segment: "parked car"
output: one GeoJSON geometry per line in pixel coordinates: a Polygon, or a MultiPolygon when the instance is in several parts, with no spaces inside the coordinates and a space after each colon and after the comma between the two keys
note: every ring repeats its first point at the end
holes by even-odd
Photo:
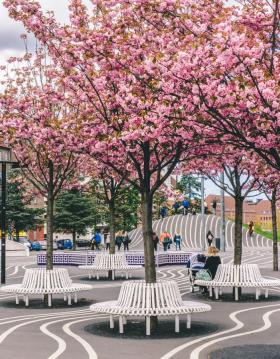
{"type": "Polygon", "coordinates": [[[19,239],[19,243],[23,244],[25,247],[29,248],[30,251],[31,249],[31,245],[30,241],[26,238],[24,237],[20,237],[19,239]]]}
{"type": "Polygon", "coordinates": [[[58,249],[62,250],[67,249],[72,249],[73,247],[73,245],[72,240],[68,239],[61,239],[56,241],[58,249]]]}
{"type": "Polygon", "coordinates": [[[80,239],[76,241],[77,247],[89,247],[91,245],[91,241],[87,240],[80,239]]]}
{"type": "Polygon", "coordinates": [[[31,246],[30,245],[30,250],[38,250],[36,251],[42,250],[42,248],[41,244],[37,241],[29,241],[31,246]]]}
{"type": "MultiPolygon", "coordinates": [[[[42,248],[40,249],[45,250],[47,249],[47,242],[45,239],[44,241],[40,241],[41,246],[42,248]]],[[[56,250],[58,249],[58,247],[56,243],[57,242],[53,242],[53,249],[56,250]]]]}

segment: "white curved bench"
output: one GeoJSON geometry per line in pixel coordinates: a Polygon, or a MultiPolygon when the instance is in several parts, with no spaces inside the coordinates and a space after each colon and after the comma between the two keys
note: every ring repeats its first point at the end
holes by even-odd
{"type": "Polygon", "coordinates": [[[265,297],[268,298],[268,288],[280,286],[280,279],[267,279],[262,276],[257,265],[258,264],[243,264],[239,265],[225,264],[220,264],[218,268],[214,279],[210,281],[195,280],[195,284],[201,286],[205,286],[209,287],[209,295],[212,296],[212,288],[214,288],[216,300],[221,292],[221,287],[231,287],[235,288],[235,300],[238,300],[238,288],[256,288],[256,299],[259,299],[261,289],[265,289],[265,297]]]}
{"type": "Polygon", "coordinates": [[[93,265],[82,265],[78,267],[85,270],[89,270],[89,279],[91,279],[92,273],[96,272],[96,278],[99,279],[99,271],[112,271],[112,278],[114,281],[115,275],[115,271],[122,271],[126,273],[126,278],[127,280],[130,274],[131,278],[131,271],[142,268],[144,268],[140,265],[129,265],[126,260],[125,254],[116,254],[102,253],[96,255],[94,261],[93,265]]]}
{"type": "Polygon", "coordinates": [[[48,295],[48,306],[51,306],[52,302],[52,294],[64,294],[64,300],[68,299],[68,305],[71,305],[71,294],[74,294],[74,298],[75,304],[77,301],[77,292],[92,289],[92,286],[87,284],[73,283],[71,279],[67,270],[63,268],[49,270],[38,268],[35,269],[26,269],[23,280],[22,284],[17,284],[2,286],[0,289],[0,291],[7,293],[12,293],[16,295],[16,304],[19,304],[19,295],[23,295],[25,301],[25,305],[28,306],[29,304],[29,295],[34,294],[48,295]]]}
{"type": "Polygon", "coordinates": [[[212,310],[210,306],[201,302],[183,301],[177,284],[175,281],[159,281],[156,283],[147,283],[142,280],[138,281],[124,282],[121,287],[120,293],[117,301],[112,301],[97,303],[90,306],[90,311],[105,313],[110,315],[110,328],[114,328],[114,321],[113,316],[115,315],[119,317],[119,332],[123,334],[124,330],[123,325],[126,324],[126,317],[135,316],[144,316],[146,319],[146,335],[150,335],[150,317],[155,316],[175,316],[175,332],[179,332],[179,315],[185,314],[187,317],[187,328],[191,328],[191,314],[209,311],[212,310]]]}

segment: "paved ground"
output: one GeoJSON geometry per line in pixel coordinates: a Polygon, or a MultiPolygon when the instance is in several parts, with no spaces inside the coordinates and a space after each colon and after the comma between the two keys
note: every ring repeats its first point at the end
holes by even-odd
{"type": "MultiPolygon", "coordinates": [[[[122,279],[110,282],[105,278],[99,281],[94,279],[89,281],[85,273],[74,267],[67,267],[73,280],[93,284],[94,291],[81,293],[79,303],[70,307],[66,306],[60,296],[54,298],[54,308],[48,309],[37,296],[30,300],[30,308],[25,308],[22,303],[17,307],[12,296],[0,293],[0,359],[28,358],[41,359],[87,359],[135,359],[164,359],[171,358],[198,359],[209,358],[213,359],[252,358],[280,358],[279,346],[280,340],[280,289],[273,288],[268,299],[261,298],[257,303],[251,290],[244,291],[241,301],[237,303],[233,301],[230,291],[226,291],[220,301],[213,300],[197,292],[191,294],[186,272],[185,266],[159,267],[158,278],[171,278],[177,281],[184,299],[197,300],[209,303],[213,307],[210,313],[193,315],[192,330],[186,330],[184,320],[181,321],[181,333],[175,335],[173,320],[164,319],[160,321],[159,332],[150,338],[145,338],[143,317],[132,320],[127,324],[125,335],[118,335],[117,328],[112,332],[109,328],[108,319],[101,315],[94,315],[88,309],[91,303],[117,298],[122,279]]],[[[35,266],[35,256],[23,258],[8,257],[7,284],[21,282],[25,267],[35,266]]],[[[259,251],[256,259],[256,251],[244,254],[244,262],[259,262],[263,275],[271,277],[280,277],[280,273],[272,272],[269,268],[271,264],[271,258],[267,251],[259,251]]],[[[136,274],[136,278],[143,278],[144,270],[139,270],[136,274]]],[[[231,260],[232,255],[229,253],[223,256],[225,262],[231,260]]]]}

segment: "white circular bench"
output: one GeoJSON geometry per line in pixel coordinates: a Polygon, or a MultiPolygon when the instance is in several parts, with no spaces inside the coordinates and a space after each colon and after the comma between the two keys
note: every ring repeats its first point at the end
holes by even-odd
{"type": "Polygon", "coordinates": [[[209,287],[209,295],[212,296],[212,288],[214,288],[216,300],[219,298],[219,292],[221,295],[221,287],[231,287],[235,288],[235,300],[238,300],[238,288],[256,288],[256,298],[258,301],[261,289],[265,289],[265,297],[268,298],[268,288],[280,286],[280,279],[267,279],[262,276],[257,265],[258,264],[243,264],[239,265],[227,264],[220,264],[218,268],[214,279],[210,281],[199,280],[195,280],[195,284],[201,286],[205,286],[209,287]]]}
{"type": "Polygon", "coordinates": [[[142,280],[138,281],[124,282],[121,287],[120,293],[117,301],[112,301],[97,303],[90,306],[90,311],[105,313],[110,315],[110,328],[114,328],[114,321],[113,316],[115,315],[119,317],[119,332],[123,334],[124,330],[123,325],[126,324],[126,318],[132,316],[144,316],[146,319],[146,335],[150,335],[150,317],[155,316],[175,316],[175,332],[179,332],[179,315],[187,315],[187,328],[191,328],[191,314],[196,313],[209,311],[212,309],[209,305],[199,302],[187,301],[183,301],[177,284],[175,281],[159,281],[156,283],[147,283],[142,280]]]}
{"type": "Polygon", "coordinates": [[[68,305],[71,305],[71,294],[74,294],[74,298],[75,304],[77,301],[77,292],[92,289],[92,286],[87,284],[73,283],[71,279],[67,270],[63,268],[60,268],[51,270],[41,269],[35,268],[37,269],[26,269],[23,280],[22,284],[17,284],[2,286],[0,289],[0,291],[7,293],[12,293],[16,295],[16,304],[19,304],[19,296],[23,295],[25,301],[25,305],[28,306],[29,304],[29,295],[33,294],[48,295],[48,306],[51,306],[52,302],[52,294],[63,294],[65,302],[68,297],[68,305]]]}
{"type": "Polygon", "coordinates": [[[126,280],[130,276],[131,278],[131,271],[142,268],[144,268],[140,265],[129,265],[127,262],[124,254],[116,254],[102,253],[96,255],[94,261],[93,265],[83,265],[79,266],[80,269],[89,270],[89,279],[91,279],[92,273],[96,273],[96,278],[99,279],[99,273],[97,272],[104,271],[112,271],[112,279],[114,280],[116,271],[121,271],[126,273],[126,280]]]}

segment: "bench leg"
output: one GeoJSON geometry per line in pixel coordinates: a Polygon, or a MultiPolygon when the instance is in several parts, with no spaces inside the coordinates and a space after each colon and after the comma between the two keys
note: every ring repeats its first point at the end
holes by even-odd
{"type": "Polygon", "coordinates": [[[209,287],[209,297],[212,297],[213,295],[213,288],[211,287],[209,287]]]}
{"type": "Polygon", "coordinates": [[[52,305],[52,295],[50,294],[48,294],[48,306],[51,307],[52,305]]]}
{"type": "Polygon", "coordinates": [[[234,288],[235,294],[235,301],[238,301],[239,297],[238,299],[238,287],[236,287],[234,288]]]}
{"type": "Polygon", "coordinates": [[[219,292],[218,287],[215,287],[214,289],[215,295],[215,299],[219,299],[219,292]]]}
{"type": "Polygon", "coordinates": [[[29,299],[28,295],[25,295],[25,306],[29,306],[29,299]]]}
{"type": "Polygon", "coordinates": [[[129,277],[128,275],[128,272],[126,270],[126,277],[127,281],[129,277]]]}
{"type": "Polygon", "coordinates": [[[75,292],[74,295],[74,303],[77,303],[78,301],[77,292],[75,292]]]}
{"type": "Polygon", "coordinates": [[[265,298],[268,298],[268,288],[266,288],[265,291],[265,298]]]}
{"type": "Polygon", "coordinates": [[[113,315],[110,315],[110,329],[114,329],[114,320],[113,315]]]}
{"type": "Polygon", "coordinates": [[[91,279],[92,277],[91,273],[88,274],[88,279],[91,279]]]}
{"type": "Polygon", "coordinates": [[[191,327],[191,314],[187,314],[187,320],[186,325],[187,329],[190,329],[191,327]]]}
{"type": "Polygon", "coordinates": [[[124,333],[123,320],[123,318],[120,314],[119,319],[119,333],[122,334],[124,333]]]}
{"type": "Polygon", "coordinates": [[[223,295],[222,294],[222,290],[219,286],[219,296],[223,295]]]}
{"type": "Polygon", "coordinates": [[[20,304],[19,303],[19,296],[20,295],[16,294],[16,305],[20,304]]]}
{"type": "Polygon", "coordinates": [[[67,301],[67,296],[65,292],[64,295],[64,301],[67,301]]]}
{"type": "Polygon", "coordinates": [[[68,294],[68,305],[71,305],[71,294],[68,294]]]}
{"type": "Polygon", "coordinates": [[[256,300],[259,300],[260,291],[259,288],[256,288],[256,300]]]}
{"type": "Polygon", "coordinates": [[[146,335],[149,336],[151,335],[151,331],[150,320],[150,316],[147,316],[146,319],[146,335]]]}
{"type": "Polygon", "coordinates": [[[115,270],[112,270],[112,280],[115,280],[115,270]]]}
{"type": "Polygon", "coordinates": [[[132,273],[129,273],[129,278],[132,278],[132,273]]]}
{"type": "Polygon", "coordinates": [[[96,274],[96,279],[99,280],[99,274],[96,274]]]}
{"type": "Polygon", "coordinates": [[[178,333],[180,332],[180,328],[179,315],[176,315],[175,318],[175,332],[178,333]]]}

